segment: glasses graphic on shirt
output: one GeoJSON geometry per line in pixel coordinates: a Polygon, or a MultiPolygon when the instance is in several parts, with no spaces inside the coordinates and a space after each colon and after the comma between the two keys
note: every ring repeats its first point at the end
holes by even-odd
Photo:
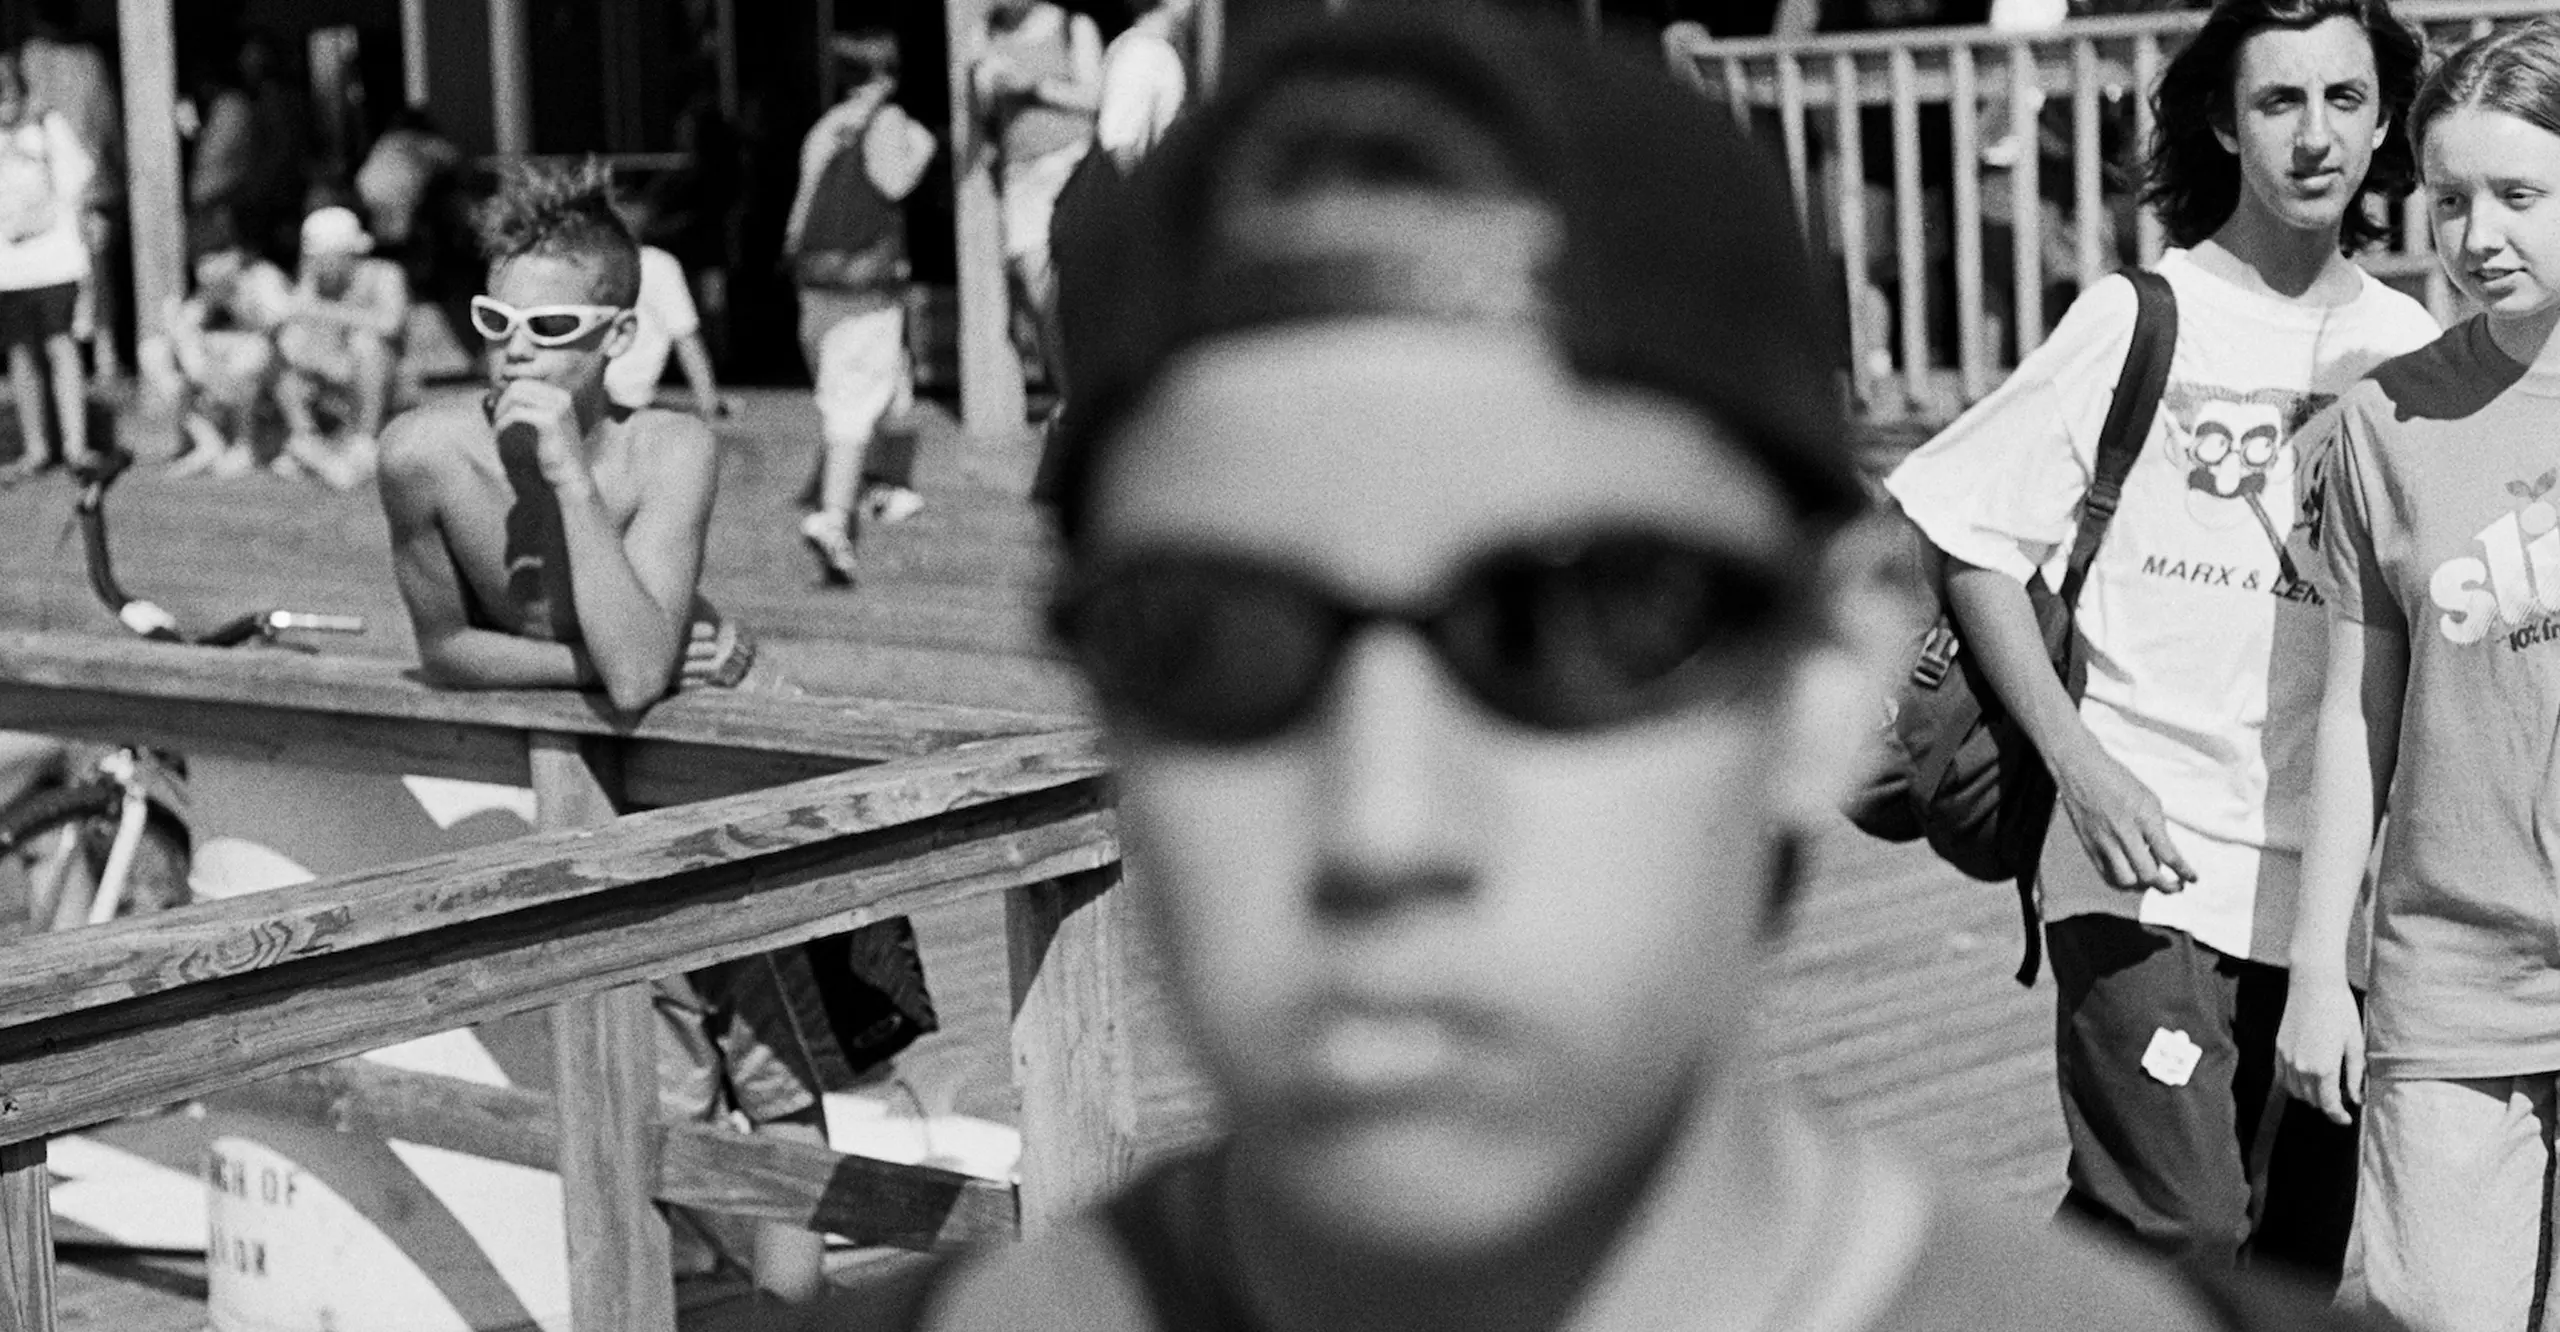
{"type": "Polygon", "coordinates": [[[2263,470],[2272,464],[2281,439],[2279,433],[2271,427],[2255,427],[2237,435],[2218,422],[2199,422],[2195,429],[2192,452],[2197,463],[2208,467],[2217,466],[2237,454],[2241,462],[2251,470],[2263,470]]]}

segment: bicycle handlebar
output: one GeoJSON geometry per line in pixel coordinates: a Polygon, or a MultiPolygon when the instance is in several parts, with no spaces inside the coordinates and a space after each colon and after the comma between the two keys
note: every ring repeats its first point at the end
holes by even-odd
{"type": "Polygon", "coordinates": [[[149,639],[227,648],[253,639],[269,642],[282,632],[295,631],[346,634],[363,634],[366,622],[357,616],[270,609],[242,615],[201,636],[189,639],[180,629],[174,616],[154,603],[132,597],[119,583],[113,571],[104,501],[108,489],[133,463],[132,455],[118,448],[95,449],[88,459],[74,465],[73,473],[80,486],[74,509],[83,531],[85,560],[92,591],[131,632],[149,639]]]}

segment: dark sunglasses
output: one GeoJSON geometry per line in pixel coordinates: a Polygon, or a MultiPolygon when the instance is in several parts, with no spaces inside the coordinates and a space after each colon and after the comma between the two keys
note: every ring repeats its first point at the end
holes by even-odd
{"type": "Polygon", "coordinates": [[[1798,583],[1777,565],[1667,536],[1612,532],[1498,548],[1468,563],[1430,601],[1402,607],[1360,603],[1302,572],[1230,553],[1172,548],[1131,553],[1072,578],[1052,608],[1052,629],[1079,660],[1107,713],[1156,735],[1202,745],[1245,745],[1277,737],[1305,718],[1321,698],[1353,635],[1372,624],[1395,624],[1416,630],[1470,695],[1497,716],[1548,733],[1588,731],[1659,716],[1710,700],[1740,698],[1774,676],[1769,667],[1804,635],[1798,583]]]}

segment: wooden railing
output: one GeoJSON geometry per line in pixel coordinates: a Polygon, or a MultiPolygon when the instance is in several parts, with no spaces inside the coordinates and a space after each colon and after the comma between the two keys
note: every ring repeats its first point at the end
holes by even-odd
{"type": "Polygon", "coordinates": [[[673,1329],[667,1234],[653,1199],[793,1223],[874,1243],[936,1249],[1044,1223],[1122,1179],[1134,1157],[1135,1094],[1125,1037],[1116,835],[1092,735],[1058,719],[922,705],[689,694],[662,703],[635,724],[616,720],[583,695],[436,692],[387,663],[0,633],[0,715],[12,728],[345,770],[437,775],[532,785],[543,830],[499,845],[0,946],[0,1332],[52,1332],[45,1139],[134,1112],[227,1089],[263,1108],[561,1173],[574,1327],[580,1332],[673,1329]],[[658,1118],[647,980],[985,894],[1003,894],[1011,965],[1012,1041],[1024,1150],[1018,1189],[942,1170],[880,1162],[658,1118]],[[552,1024],[556,1097],[340,1060],[374,1047],[538,1008],[552,1024]]]}
{"type": "MultiPolygon", "coordinates": [[[[2129,260],[2155,261],[2164,246],[2159,220],[2129,197],[2153,126],[2149,96],[2166,61],[2203,20],[2199,12],[2072,20],[2037,34],[1980,28],[1930,28],[1797,39],[1711,40],[1673,30],[1665,50],[1675,72],[1777,137],[1801,213],[1837,260],[1847,291],[1851,367],[1869,404],[1896,379],[1910,402],[1925,404],[1948,398],[1947,363],[1960,401],[1977,399],[2044,336],[2049,285],[2083,289],[2129,260]],[[2064,203],[2045,203],[2050,130],[2067,118],[2064,203]],[[1890,143],[1890,182],[1867,182],[1869,111],[1878,112],[1890,143]],[[1933,309],[1952,300],[1953,348],[1932,347],[1933,309]],[[1924,180],[1924,160],[1942,153],[1950,165],[1944,180],[1924,180]],[[2006,256],[1986,252],[1986,229],[2006,226],[2006,256]],[[1993,260],[2005,258],[2006,284],[1986,278],[1993,260]],[[2068,104],[2068,118],[2044,116],[2048,103],[2068,104]],[[2131,221],[2130,244],[2115,232],[2119,217],[2131,221]],[[2067,234],[2047,237],[2049,219],[2067,234]]],[[[2555,0],[2411,0],[2397,8],[2439,50],[2502,26],[2560,12],[2555,0]]],[[[2391,243],[2366,261],[2387,275],[2424,286],[2441,315],[2450,311],[2450,295],[2436,272],[2424,213],[2406,203],[2391,243]]]]}

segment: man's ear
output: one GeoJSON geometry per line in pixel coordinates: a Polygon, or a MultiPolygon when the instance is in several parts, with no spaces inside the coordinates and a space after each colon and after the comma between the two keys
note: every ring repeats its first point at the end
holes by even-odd
{"type": "Polygon", "coordinates": [[[1889,691],[1908,662],[1925,607],[1918,538],[1905,520],[1889,512],[1862,519],[1835,536],[1822,560],[1823,634],[1797,667],[1788,698],[1787,734],[1780,757],[1777,818],[1793,828],[1818,828],[1835,818],[1842,802],[1868,775],[1879,756],[1874,747],[1886,717],[1889,691]]]}
{"type": "Polygon", "coordinates": [[[2371,145],[2372,150],[2378,151],[2387,139],[2394,122],[2392,117],[2386,116],[2379,120],[2373,134],[2371,145]]]}
{"type": "Polygon", "coordinates": [[[600,349],[608,360],[616,358],[629,350],[636,338],[637,315],[635,310],[625,310],[613,318],[600,349]]]}

